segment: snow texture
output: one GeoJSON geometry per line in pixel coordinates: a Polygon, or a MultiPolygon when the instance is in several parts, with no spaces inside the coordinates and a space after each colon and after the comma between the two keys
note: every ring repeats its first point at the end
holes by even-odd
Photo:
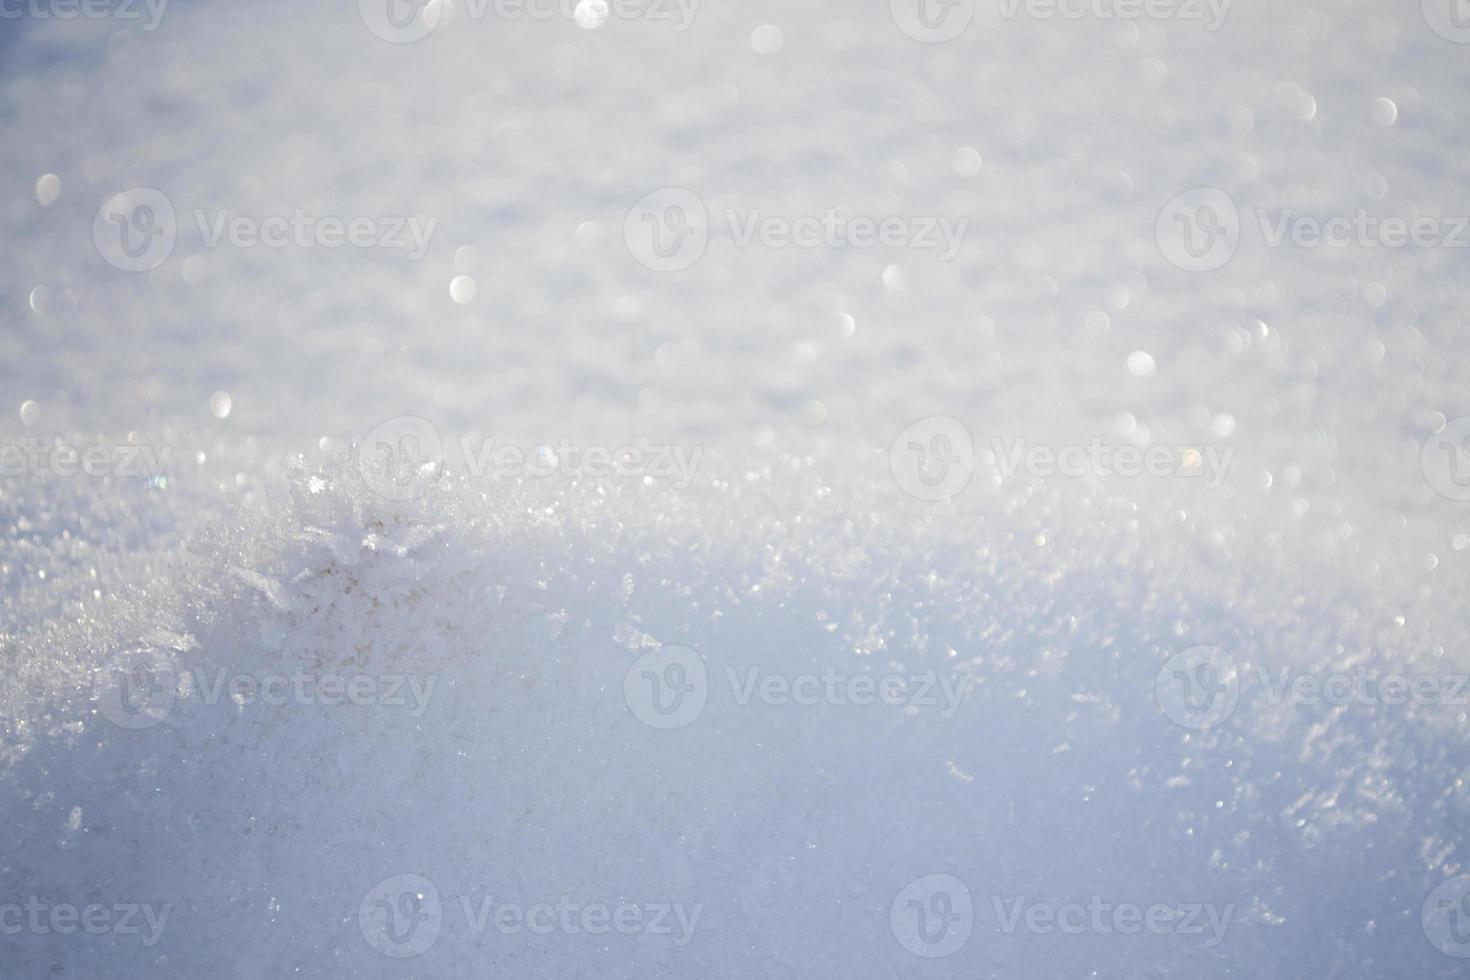
{"type": "Polygon", "coordinates": [[[1272,244],[1256,212],[1450,218],[1467,210],[1469,53],[1434,0],[1235,1],[1216,31],[1183,17],[1056,15],[980,0],[965,31],[939,44],[913,39],[905,3],[701,2],[686,28],[591,0],[544,20],[457,0],[426,38],[397,44],[369,30],[374,4],[169,3],[159,20],[25,15],[0,22],[0,445],[105,447],[106,476],[29,467],[0,481],[0,978],[415,977],[1452,978],[1470,970],[1467,595],[1470,507],[1434,443],[1469,412],[1465,249],[1272,244]],[[791,217],[845,213],[969,221],[960,249],[743,244],[724,211],[791,217]],[[258,218],[293,214],[435,219],[427,249],[210,244],[194,210],[258,218]],[[177,211],[177,243],[153,270],[119,270],[93,236],[105,201],[137,187],[158,188],[177,211]],[[1239,212],[1239,249],[1217,269],[1180,269],[1156,230],[1169,200],[1199,187],[1221,188],[1239,212]],[[1220,478],[1044,472],[1007,456],[1023,447],[1206,447],[1220,478]],[[633,209],[659,188],[689,188],[708,208],[710,241],[698,262],[668,272],[639,263],[633,209]],[[907,426],[965,436],[976,452],[963,487],[936,492],[904,471],[907,426]],[[1281,677],[1387,676],[1442,682],[1438,698],[1328,700],[1272,690],[1281,677]],[[643,470],[594,476],[568,465],[588,447],[645,446],[643,470]],[[1233,687],[1220,712],[1172,696],[1178,672],[1233,687]],[[487,471],[484,442],[523,449],[530,464],[487,471]],[[1116,908],[1163,909],[1153,928],[1126,928],[1116,908]],[[94,933],[56,909],[110,916],[94,933]],[[895,703],[853,703],[888,683],[895,703]]]}

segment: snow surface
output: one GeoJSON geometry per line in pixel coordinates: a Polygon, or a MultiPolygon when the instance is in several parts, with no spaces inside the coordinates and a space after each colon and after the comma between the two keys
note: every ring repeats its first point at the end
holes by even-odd
{"type": "Polygon", "coordinates": [[[106,19],[0,21],[0,442],[168,449],[163,473],[0,476],[0,978],[484,977],[1451,978],[1470,968],[1433,941],[1470,932],[1466,706],[1271,703],[1254,671],[1465,673],[1470,505],[1436,490],[1420,459],[1427,438],[1469,411],[1465,250],[1269,247],[1249,217],[1233,260],[1209,272],[1177,269],[1154,238],[1164,203],[1198,186],[1225,188],[1242,210],[1453,216],[1467,208],[1469,49],[1433,31],[1434,1],[1236,2],[1218,32],[1180,20],[1008,19],[982,0],[967,31],[939,45],[906,37],[886,3],[703,2],[687,30],[583,7],[575,21],[456,17],[419,42],[374,37],[354,4],[172,2],[155,31],[106,19]],[[715,221],[702,259],[674,273],[642,267],[623,240],[629,208],[662,187],[695,188],[711,210],[969,217],[961,251],[741,246],[715,221]],[[205,247],[192,208],[248,214],[413,215],[437,219],[429,250],[205,247]],[[1224,480],[1007,474],[989,451],[993,440],[1234,448],[1224,480]],[[692,477],[474,474],[460,440],[520,446],[653,444],[699,454],[692,477]],[[962,678],[960,706],[740,703],[726,677],[771,674],[962,678]],[[1027,901],[1231,909],[1224,935],[1004,929],[994,909],[1027,901]],[[114,269],[92,244],[98,208],[133,187],[160,188],[182,215],[174,254],[148,273],[114,269]],[[898,433],[930,415],[962,421],[980,456],[968,485],[937,502],[907,494],[889,464],[898,433]],[[690,930],[477,929],[460,903],[699,909],[690,930]],[[1177,652],[1202,645],[1227,650],[1243,679],[1234,713],[1201,731],[1173,719],[1155,683],[1177,652]],[[240,702],[191,682],[243,675],[402,678],[399,703],[240,702]],[[169,906],[158,935],[10,927],[5,905],[169,906]],[[373,447],[404,432],[400,416],[426,419],[445,447],[443,468],[385,485],[373,447]],[[904,928],[909,896],[934,911],[931,874],[974,909],[946,957],[904,928]],[[703,711],[663,724],[637,694],[646,668],[708,674],[703,711]],[[178,683],[129,716],[117,701],[117,668],[178,683]]]}

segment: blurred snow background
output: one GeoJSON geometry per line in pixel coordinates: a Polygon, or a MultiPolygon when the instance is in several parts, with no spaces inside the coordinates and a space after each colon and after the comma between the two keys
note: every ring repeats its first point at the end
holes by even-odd
{"type": "Polygon", "coordinates": [[[1190,19],[1004,16],[1009,4],[980,0],[960,34],[939,44],[907,36],[903,3],[700,2],[686,28],[647,17],[516,19],[436,6],[437,29],[407,44],[374,36],[372,4],[171,2],[159,18],[21,16],[0,21],[0,443],[107,449],[108,476],[25,471],[0,483],[0,977],[1463,977],[1470,940],[1466,710],[1462,704],[1271,703],[1258,671],[1465,673],[1470,511],[1438,440],[1469,412],[1463,248],[1270,246],[1255,212],[1452,218],[1467,208],[1469,47],[1454,41],[1451,2],[1234,2],[1216,31],[1190,19]],[[722,212],[795,218],[827,211],[969,222],[952,261],[925,249],[739,245],[722,212]],[[433,220],[427,250],[208,245],[194,211],[433,220]],[[1232,449],[1224,480],[1004,473],[995,440],[1008,444],[1232,449]],[[740,703],[726,670],[767,674],[964,678],[959,708],[740,703]],[[516,445],[679,447],[693,476],[476,473],[461,446],[516,445]],[[1225,934],[1005,928],[994,904],[1229,907],[1225,934]],[[1172,264],[1156,233],[1161,208],[1199,186],[1223,189],[1240,211],[1239,249],[1220,267],[1193,273],[1172,264]],[[687,269],[648,269],[625,237],[644,196],[670,186],[693,190],[711,215],[708,247],[687,269]],[[151,271],[123,271],[93,239],[107,201],[133,188],[155,188],[176,211],[176,242],[151,271]],[[962,426],[978,457],[964,487],[936,501],[918,500],[889,450],[909,424],[936,415],[962,426]],[[585,906],[700,909],[691,931],[473,928],[480,909],[565,901],[585,906]],[[1181,649],[1224,650],[1239,673],[1238,705],[1204,729],[1183,726],[1155,682],[1181,649]],[[192,681],[290,675],[404,679],[402,703],[211,697],[192,681]],[[27,904],[169,907],[158,934],[34,927],[27,904]],[[637,693],[647,665],[659,679],[706,675],[703,710],[656,728],[637,693]],[[401,445],[405,416],[427,421],[443,466],[384,485],[378,444],[401,445]],[[156,684],[131,715],[115,687],[118,669],[156,684]],[[968,894],[974,913],[930,922],[968,894]]]}

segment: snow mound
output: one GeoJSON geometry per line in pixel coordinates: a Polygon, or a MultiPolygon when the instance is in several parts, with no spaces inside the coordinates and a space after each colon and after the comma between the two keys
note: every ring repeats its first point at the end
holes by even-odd
{"type": "MultiPolygon", "coordinates": [[[[1274,706],[1246,684],[1233,717],[1204,731],[1178,725],[1156,692],[1156,674],[1176,650],[1207,642],[1236,652],[1243,674],[1264,633],[1295,640],[1301,665],[1345,662],[1363,637],[1342,610],[1315,610],[1312,629],[1259,621],[1229,599],[1187,599],[1108,562],[1068,572],[1007,540],[1004,514],[972,515],[989,547],[957,546],[939,522],[899,541],[893,528],[855,526],[851,508],[789,486],[822,483],[809,460],[771,456],[768,470],[728,482],[715,465],[700,492],[744,497],[754,515],[778,498],[810,503],[742,528],[686,503],[682,516],[658,487],[514,481],[492,491],[451,475],[415,501],[385,501],[346,456],[290,471],[287,496],[197,534],[175,579],[139,594],[106,649],[71,646],[72,692],[7,722],[0,793],[6,877],[22,894],[169,909],[156,936],[0,936],[0,957],[32,976],[376,976],[402,965],[414,976],[882,976],[922,967],[932,976],[1097,975],[1366,975],[1411,964],[1417,976],[1450,977],[1454,966],[1423,940],[1419,903],[1461,863],[1444,831],[1465,817],[1463,723],[1446,709],[1274,706]],[[1224,916],[1222,930],[1068,936],[1002,929],[1018,896],[1030,902],[1205,906],[1224,916]],[[915,960],[890,912],[909,883],[938,873],[962,881],[973,899],[975,938],[946,959],[915,960]]],[[[861,500],[889,492],[876,483],[847,491],[861,500]]]]}

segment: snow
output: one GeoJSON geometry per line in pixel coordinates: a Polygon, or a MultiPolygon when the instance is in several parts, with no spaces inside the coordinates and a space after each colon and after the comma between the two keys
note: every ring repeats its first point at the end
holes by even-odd
{"type": "Polygon", "coordinates": [[[23,16],[0,38],[0,447],[0,923],[0,977],[1460,977],[1470,950],[1465,612],[1470,519],[1459,469],[1470,410],[1462,319],[1465,252],[1452,247],[1271,243],[1279,216],[1452,218],[1464,208],[1466,47],[1432,1],[1230,4],[1217,31],[1191,20],[1032,15],[1035,4],[957,5],[973,19],[928,27],[901,4],[667,4],[665,21],[622,2],[551,5],[545,20],[435,0],[428,35],[403,43],[375,6],[171,2],[157,21],[23,16]],[[862,220],[931,219],[938,248],[860,243],[862,220]],[[144,201],[173,236],[168,255],[118,251],[144,201]],[[372,218],[362,245],[331,245],[327,218],[372,218]],[[1442,685],[1423,697],[1387,695],[1388,674],[1442,685]]]}

